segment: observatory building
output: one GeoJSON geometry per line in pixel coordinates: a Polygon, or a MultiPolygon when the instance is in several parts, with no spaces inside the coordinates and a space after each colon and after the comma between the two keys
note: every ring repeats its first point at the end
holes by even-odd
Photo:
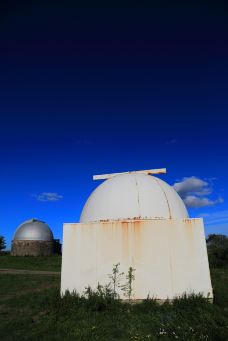
{"type": "MultiPolygon", "coordinates": [[[[112,174],[94,176],[94,180],[106,180],[95,189],[86,202],[81,214],[80,223],[64,224],[63,233],[63,250],[61,284],[61,291],[63,295],[67,289],[71,292],[76,291],[82,294],[86,287],[96,288],[98,283],[104,285],[109,283],[110,279],[108,275],[112,271],[113,265],[119,263],[121,272],[127,273],[130,266],[135,269],[135,279],[133,283],[133,298],[138,301],[150,297],[159,300],[172,299],[183,294],[200,293],[205,297],[213,298],[204,231],[203,219],[189,219],[187,210],[182,200],[173,188],[165,182],[151,174],[165,173],[166,169],[154,170],[112,174]]],[[[123,292],[119,292],[120,298],[125,299],[123,292]]]]}
{"type": "Polygon", "coordinates": [[[11,255],[16,256],[48,256],[53,254],[53,235],[51,230],[49,226],[45,223],[39,220],[32,219],[27,221],[26,221],[19,226],[16,231],[13,238],[12,242],[11,255]]]}

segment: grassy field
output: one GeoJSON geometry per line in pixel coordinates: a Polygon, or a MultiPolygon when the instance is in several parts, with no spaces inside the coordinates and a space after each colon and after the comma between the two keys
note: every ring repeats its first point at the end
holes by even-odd
{"type": "MultiPolygon", "coordinates": [[[[211,270],[216,303],[211,304],[199,297],[184,298],[177,300],[172,304],[159,305],[155,302],[148,300],[138,305],[125,304],[94,294],[88,299],[76,296],[66,296],[63,300],[59,296],[60,277],[56,276],[19,275],[5,274],[0,275],[0,340],[97,340],[101,341],[124,340],[198,340],[228,340],[228,268],[221,268],[211,270]]],[[[35,270],[59,270],[56,260],[54,269],[49,267],[52,260],[47,260],[47,268],[44,259],[40,269],[35,258],[29,259],[23,258],[29,268],[35,270]],[[34,261],[34,267],[31,266],[34,261]]],[[[15,268],[15,259],[11,258],[14,265],[10,268],[15,268]]]]}
{"type": "Polygon", "coordinates": [[[0,269],[17,269],[32,270],[53,271],[61,271],[61,256],[59,255],[55,255],[48,257],[27,257],[11,256],[8,254],[4,255],[0,255],[0,269]]]}

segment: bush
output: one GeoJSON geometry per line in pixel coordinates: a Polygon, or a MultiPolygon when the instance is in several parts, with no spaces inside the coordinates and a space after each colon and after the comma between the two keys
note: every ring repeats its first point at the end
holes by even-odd
{"type": "Polygon", "coordinates": [[[2,236],[0,236],[0,253],[2,253],[2,251],[6,249],[6,247],[5,238],[2,236]]]}
{"type": "Polygon", "coordinates": [[[228,266],[228,237],[224,235],[218,235],[213,234],[209,235],[206,241],[207,241],[207,245],[209,262],[211,267],[219,267],[228,266]]]}

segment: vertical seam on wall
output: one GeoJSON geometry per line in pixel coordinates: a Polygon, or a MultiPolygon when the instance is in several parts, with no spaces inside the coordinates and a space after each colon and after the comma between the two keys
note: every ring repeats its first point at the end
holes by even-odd
{"type": "Polygon", "coordinates": [[[169,264],[170,268],[171,284],[171,293],[173,298],[174,292],[174,280],[173,263],[173,240],[172,235],[173,237],[172,230],[173,229],[169,229],[169,264]]]}
{"type": "Polygon", "coordinates": [[[139,218],[141,218],[140,202],[139,197],[139,190],[138,183],[136,177],[136,175],[134,175],[135,182],[136,186],[137,196],[138,205],[139,213],[139,218]]]}
{"type": "Polygon", "coordinates": [[[155,176],[154,178],[161,189],[165,197],[167,203],[169,214],[169,219],[173,218],[172,217],[171,214],[171,210],[167,196],[163,188],[159,182],[156,178],[155,176]]]}

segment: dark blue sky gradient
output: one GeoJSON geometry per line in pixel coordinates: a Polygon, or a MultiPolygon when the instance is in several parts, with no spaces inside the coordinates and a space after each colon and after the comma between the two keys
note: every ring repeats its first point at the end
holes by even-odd
{"type": "Polygon", "coordinates": [[[223,223],[207,224],[206,233],[227,233],[228,219],[227,195],[228,105],[227,99],[228,79],[228,13],[226,5],[222,2],[197,1],[173,3],[161,1],[156,7],[132,2],[130,7],[92,4],[81,7],[76,5],[52,4],[47,1],[36,4],[26,3],[9,3],[2,11],[0,34],[2,51],[0,55],[1,88],[0,95],[1,104],[0,145],[1,164],[0,171],[0,233],[6,236],[9,244],[16,226],[24,220],[35,217],[45,220],[52,228],[56,238],[61,238],[63,222],[78,221],[83,204],[91,191],[98,183],[92,181],[92,174],[152,168],[167,167],[168,173],[161,178],[171,184],[184,177],[196,176],[202,179],[214,178],[212,199],[221,196],[225,203],[190,211],[191,216],[223,214],[223,223]],[[59,202],[39,202],[32,196],[44,192],[56,192],[64,196],[59,202]]]}

